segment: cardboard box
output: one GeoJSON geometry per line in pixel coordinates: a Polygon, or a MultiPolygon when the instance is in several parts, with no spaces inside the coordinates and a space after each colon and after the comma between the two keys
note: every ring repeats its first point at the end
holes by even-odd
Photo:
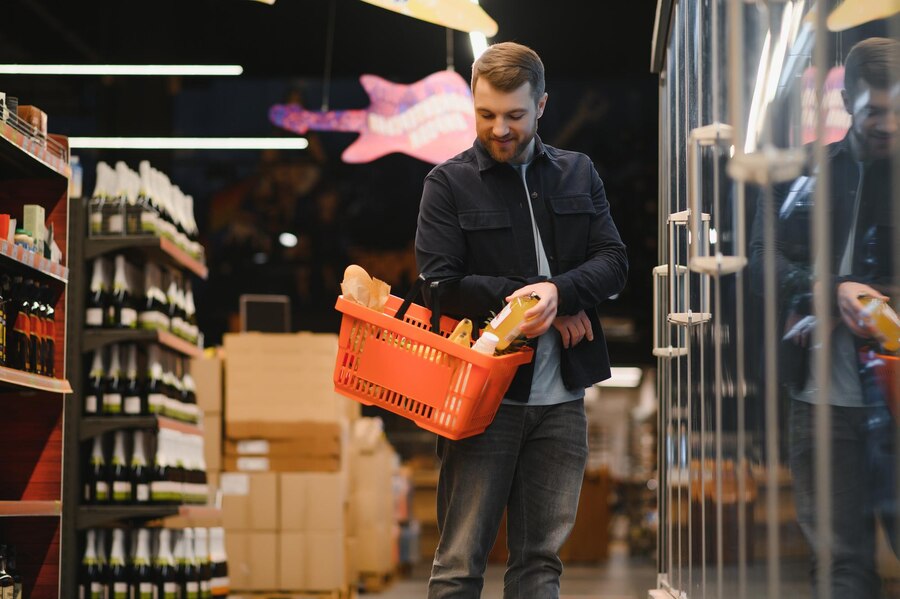
{"type": "Polygon", "coordinates": [[[225,456],[223,462],[225,471],[256,473],[270,473],[303,471],[310,472],[339,472],[341,468],[341,460],[338,456],[324,457],[273,457],[251,456],[225,456]]]}
{"type": "Polygon", "coordinates": [[[346,483],[342,474],[282,473],[280,481],[281,530],[286,531],[323,532],[344,531],[346,527],[347,496],[346,483]]]}
{"type": "Polygon", "coordinates": [[[340,530],[331,532],[283,532],[279,538],[280,550],[280,575],[278,588],[286,590],[325,591],[333,591],[345,588],[349,582],[344,531],[340,530]]]}
{"type": "Polygon", "coordinates": [[[225,537],[231,587],[235,591],[269,590],[278,588],[278,578],[280,545],[277,533],[273,532],[239,532],[227,531],[225,537]]]}
{"type": "Polygon", "coordinates": [[[222,490],[222,516],[223,526],[229,531],[277,531],[280,525],[278,503],[278,475],[274,473],[246,473],[222,472],[219,483],[222,490]]]}
{"type": "Polygon", "coordinates": [[[225,417],[228,422],[293,422],[314,421],[325,422],[346,421],[348,417],[347,399],[334,393],[332,379],[337,346],[337,335],[307,333],[287,334],[243,333],[225,335],[225,417]]]}
{"type": "Polygon", "coordinates": [[[372,523],[361,527],[357,530],[356,566],[361,572],[374,573],[385,573],[392,570],[395,553],[395,541],[392,529],[394,524],[372,523]]]}
{"type": "Polygon", "coordinates": [[[221,414],[224,406],[223,372],[224,366],[222,359],[218,357],[205,357],[191,359],[190,372],[195,383],[197,404],[203,412],[213,412],[221,414]]]}
{"type": "Polygon", "coordinates": [[[231,455],[340,455],[347,443],[348,429],[346,424],[334,422],[310,422],[290,422],[270,423],[262,422],[251,428],[252,423],[244,422],[228,422],[226,438],[225,453],[231,455]]]}
{"type": "Polygon", "coordinates": [[[204,457],[207,469],[218,471],[222,469],[222,418],[221,413],[210,412],[203,415],[204,457]]]}

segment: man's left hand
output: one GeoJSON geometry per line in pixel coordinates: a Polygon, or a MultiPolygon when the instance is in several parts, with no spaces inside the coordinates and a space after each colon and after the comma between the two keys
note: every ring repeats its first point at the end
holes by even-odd
{"type": "Polygon", "coordinates": [[[556,317],[558,302],[558,290],[555,284],[546,281],[525,286],[515,291],[505,298],[507,303],[516,297],[527,296],[535,292],[541,299],[536,305],[525,312],[525,321],[521,327],[521,332],[529,338],[537,337],[545,333],[550,327],[556,317]]]}

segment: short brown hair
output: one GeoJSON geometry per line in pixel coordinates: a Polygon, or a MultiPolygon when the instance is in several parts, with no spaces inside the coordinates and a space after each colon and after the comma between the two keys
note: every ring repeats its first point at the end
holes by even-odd
{"type": "Polygon", "coordinates": [[[896,40],[888,38],[872,37],[864,40],[853,46],[846,59],[845,63],[844,86],[850,98],[855,98],[858,91],[859,82],[864,81],[874,88],[887,89],[897,82],[898,76],[900,45],[896,40]]]}
{"type": "Polygon", "coordinates": [[[512,42],[504,42],[491,45],[473,64],[471,82],[471,87],[473,94],[479,78],[483,77],[494,87],[500,91],[509,92],[516,90],[525,83],[529,81],[536,102],[542,97],[545,88],[544,69],[542,61],[535,51],[523,45],[512,42]]]}

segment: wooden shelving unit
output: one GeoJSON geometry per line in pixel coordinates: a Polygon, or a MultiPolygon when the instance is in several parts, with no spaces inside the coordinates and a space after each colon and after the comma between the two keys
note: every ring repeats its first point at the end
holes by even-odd
{"type": "Polygon", "coordinates": [[[114,417],[104,416],[83,418],[79,432],[79,437],[83,442],[97,435],[121,429],[135,429],[152,430],[169,429],[188,434],[203,435],[202,429],[198,425],[184,422],[161,416],[118,416],[114,417]]]}
{"type": "Polygon", "coordinates": [[[106,345],[132,342],[155,343],[189,357],[200,357],[204,353],[201,348],[171,333],[166,331],[131,329],[85,329],[83,333],[83,341],[81,349],[84,352],[90,352],[106,345]]]}
{"type": "Polygon", "coordinates": [[[63,427],[66,394],[71,392],[66,361],[68,298],[67,290],[69,249],[68,178],[70,173],[67,138],[53,135],[46,139],[36,137],[12,114],[0,126],[0,202],[5,212],[20,220],[25,203],[43,205],[48,223],[53,225],[56,241],[63,253],[63,264],[53,264],[42,256],[0,239],[0,272],[45,283],[53,294],[56,321],[55,344],[57,349],[54,367],[57,379],[0,366],[0,405],[6,425],[0,439],[3,473],[0,477],[0,542],[16,546],[24,595],[34,599],[55,598],[63,595],[60,582],[61,552],[60,542],[64,507],[62,484],[65,437],[63,427]]]}

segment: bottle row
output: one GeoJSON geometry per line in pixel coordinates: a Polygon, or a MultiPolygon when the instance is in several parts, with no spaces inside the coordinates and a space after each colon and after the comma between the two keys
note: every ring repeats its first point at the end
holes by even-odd
{"type": "Polygon", "coordinates": [[[230,587],[223,528],[213,528],[155,529],[90,529],[85,532],[83,556],[78,579],[78,595],[80,599],[207,599],[227,596],[230,587]]]}
{"type": "Polygon", "coordinates": [[[168,176],[152,167],[146,159],[139,164],[139,172],[134,172],[124,161],[118,161],[114,169],[104,162],[97,163],[95,188],[89,202],[89,236],[130,235],[153,235],[167,238],[197,259],[203,259],[203,247],[198,241],[198,229],[194,214],[193,198],[183,193],[177,185],[173,185],[168,176]]]}
{"type": "Polygon", "coordinates": [[[138,429],[133,431],[119,430],[93,438],[83,473],[83,504],[145,505],[150,504],[206,504],[208,496],[207,474],[203,450],[203,437],[170,429],[147,431],[138,429]]]}
{"type": "Polygon", "coordinates": [[[13,545],[0,544],[0,597],[12,599],[22,599],[23,593],[22,579],[17,567],[16,560],[16,549],[13,545]]]}
{"type": "Polygon", "coordinates": [[[198,423],[202,412],[196,404],[195,385],[193,378],[186,367],[187,360],[174,352],[165,351],[156,344],[147,345],[145,355],[137,344],[121,344],[95,350],[88,375],[84,395],[83,416],[142,416],[159,415],[194,424],[198,423]]]}
{"type": "Polygon", "coordinates": [[[0,365],[45,376],[55,376],[55,305],[52,290],[45,284],[18,276],[13,277],[6,274],[0,274],[0,365]]]}
{"type": "Polygon", "coordinates": [[[128,262],[123,254],[118,254],[111,260],[101,256],[94,260],[91,280],[86,304],[85,325],[90,328],[106,328],[143,329],[169,331],[193,344],[201,343],[201,334],[196,322],[196,311],[190,279],[175,270],[163,269],[153,262],[148,262],[141,268],[128,262]]]}

